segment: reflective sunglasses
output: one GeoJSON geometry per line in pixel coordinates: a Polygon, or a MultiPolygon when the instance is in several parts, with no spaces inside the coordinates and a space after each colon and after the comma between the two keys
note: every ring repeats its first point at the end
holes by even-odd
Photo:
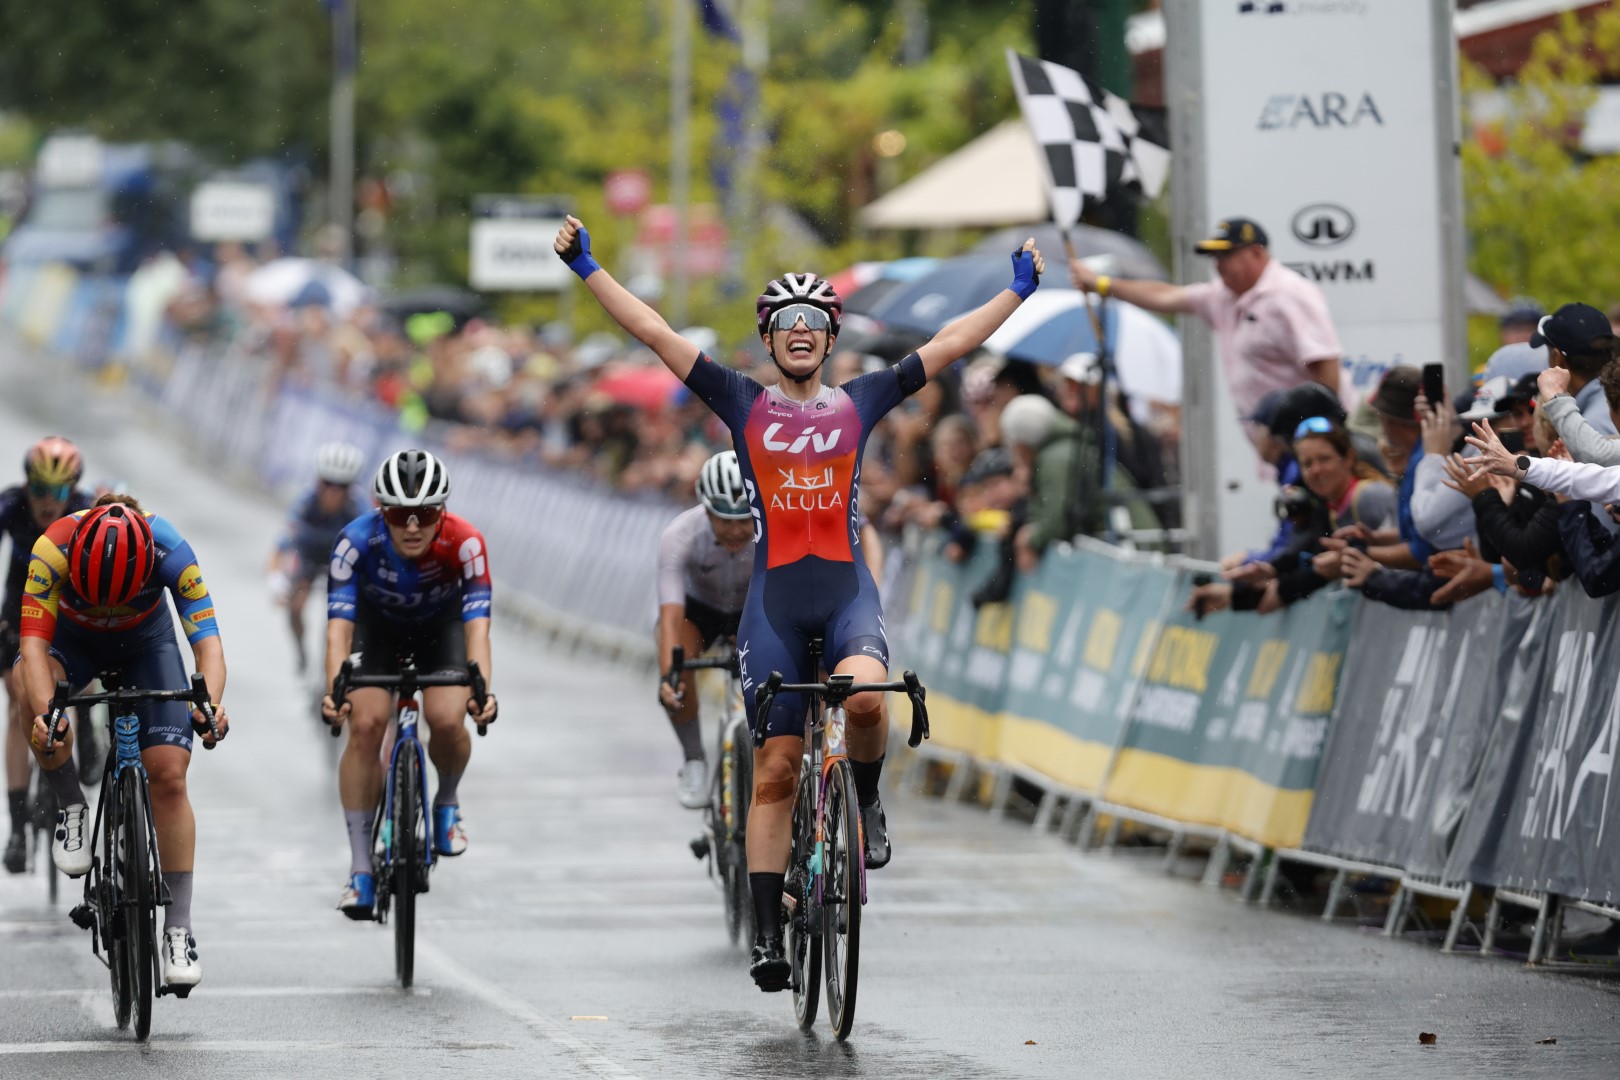
{"type": "Polygon", "coordinates": [[[795,304],[777,310],[771,315],[769,326],[771,330],[789,331],[795,327],[799,319],[803,318],[806,329],[813,331],[831,331],[831,316],[823,309],[807,304],[795,304]]]}
{"type": "Polygon", "coordinates": [[[27,486],[29,494],[37,499],[50,499],[61,502],[68,499],[72,491],[72,484],[54,485],[30,480],[27,486]]]}
{"type": "Polygon", "coordinates": [[[424,506],[418,507],[398,506],[382,508],[384,520],[391,526],[402,529],[415,525],[424,530],[433,528],[439,523],[444,513],[443,506],[424,506]]]}
{"type": "Polygon", "coordinates": [[[1324,435],[1331,434],[1335,427],[1332,421],[1324,417],[1312,417],[1304,420],[1297,426],[1293,434],[1293,440],[1296,441],[1309,435],[1324,435]]]}

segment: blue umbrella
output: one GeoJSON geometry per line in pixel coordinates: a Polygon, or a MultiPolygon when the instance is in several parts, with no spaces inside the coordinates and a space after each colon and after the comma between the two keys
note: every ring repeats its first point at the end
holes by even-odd
{"type": "Polygon", "coordinates": [[[1012,278],[1012,264],[1009,254],[965,256],[942,261],[933,269],[919,278],[891,291],[868,310],[867,314],[890,329],[906,330],[931,335],[954,318],[985,303],[1007,287],[1012,278]]]}

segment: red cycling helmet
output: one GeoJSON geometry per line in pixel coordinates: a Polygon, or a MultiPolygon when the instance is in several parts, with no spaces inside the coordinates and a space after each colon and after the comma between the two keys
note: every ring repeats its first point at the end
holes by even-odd
{"type": "Polygon", "coordinates": [[[129,606],[148,582],[155,567],[156,546],[150,525],[142,513],[121,504],[114,503],[96,507],[85,513],[74,530],[69,542],[68,563],[69,578],[75,591],[92,607],[113,608],[129,606]]]}
{"type": "Polygon", "coordinates": [[[826,311],[830,317],[832,337],[839,333],[843,305],[842,300],[828,281],[812,273],[789,273],[769,282],[756,301],[757,326],[761,335],[767,335],[770,317],[777,309],[794,304],[808,304],[826,311]]]}

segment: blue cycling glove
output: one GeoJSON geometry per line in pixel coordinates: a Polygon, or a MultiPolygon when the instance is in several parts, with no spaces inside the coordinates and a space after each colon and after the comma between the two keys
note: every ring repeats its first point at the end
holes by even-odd
{"type": "Polygon", "coordinates": [[[601,269],[600,265],[594,260],[590,248],[590,237],[586,228],[581,226],[569,247],[558,255],[565,263],[581,280],[585,280],[593,273],[601,269]]]}
{"type": "Polygon", "coordinates": [[[1019,296],[1021,300],[1027,300],[1037,289],[1040,275],[1036,272],[1033,252],[1021,248],[1012,254],[1014,277],[1009,288],[1019,296]]]}

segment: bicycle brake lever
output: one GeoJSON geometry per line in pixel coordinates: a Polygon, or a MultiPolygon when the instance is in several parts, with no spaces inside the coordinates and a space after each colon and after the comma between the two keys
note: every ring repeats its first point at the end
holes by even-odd
{"type": "Polygon", "coordinates": [[[58,725],[62,722],[65,708],[61,703],[71,696],[71,688],[65,680],[58,680],[47,717],[47,732],[42,752],[47,755],[53,754],[57,742],[56,737],[58,725]]]}
{"type": "Polygon", "coordinates": [[[907,669],[903,674],[907,695],[912,705],[912,729],[907,741],[908,747],[917,748],[923,740],[929,739],[931,734],[925,702],[926,688],[922,686],[915,672],[907,669]]]}
{"type": "MultiPolygon", "coordinates": [[[[471,693],[472,703],[482,712],[487,700],[487,684],[476,661],[470,661],[468,665],[469,686],[471,693]]],[[[480,737],[487,735],[488,725],[484,723],[477,723],[477,732],[480,737]]]]}
{"type": "Polygon", "coordinates": [[[204,723],[200,725],[193,720],[192,724],[193,730],[199,735],[208,735],[208,739],[204,741],[204,748],[210,750],[221,740],[215,719],[214,709],[209,697],[209,693],[206,681],[200,673],[194,673],[191,677],[191,702],[195,710],[203,715],[204,723]]]}

